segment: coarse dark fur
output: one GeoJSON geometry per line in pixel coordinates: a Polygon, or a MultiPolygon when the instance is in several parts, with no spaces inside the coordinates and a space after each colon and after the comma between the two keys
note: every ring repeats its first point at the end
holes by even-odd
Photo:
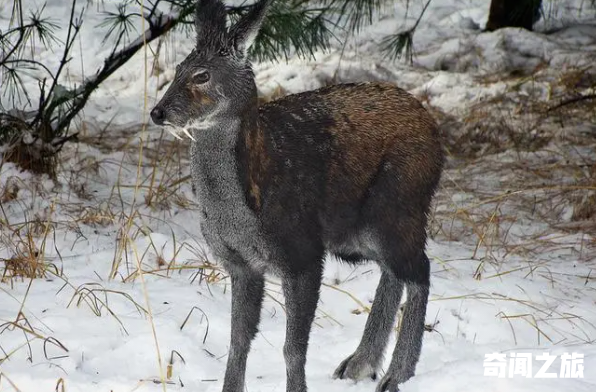
{"type": "Polygon", "coordinates": [[[436,124],[419,102],[407,92],[390,84],[370,83],[337,85],[289,96],[258,108],[256,84],[246,53],[263,19],[270,0],[259,1],[237,24],[226,30],[226,7],[218,0],[199,0],[196,13],[197,47],[178,68],[175,79],[152,113],[153,120],[179,134],[186,133],[191,136],[191,170],[193,186],[201,206],[201,230],[213,253],[229,272],[232,283],[232,320],[230,349],[223,388],[224,392],[244,392],[246,362],[251,342],[257,332],[263,295],[265,272],[281,277],[286,303],[287,321],[285,351],[288,392],[306,392],[305,365],[309,335],[319,296],[325,252],[352,263],[374,259],[383,271],[360,345],[335,371],[334,378],[360,379],[377,375],[405,287],[408,295],[397,343],[387,372],[378,384],[377,392],[396,392],[399,384],[412,377],[420,354],[429,286],[430,266],[425,252],[427,216],[443,165],[443,155],[436,124]]]}

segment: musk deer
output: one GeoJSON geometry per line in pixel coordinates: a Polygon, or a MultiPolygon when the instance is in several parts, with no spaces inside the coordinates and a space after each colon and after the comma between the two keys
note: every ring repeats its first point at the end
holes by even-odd
{"type": "Polygon", "coordinates": [[[397,342],[388,370],[378,384],[376,392],[396,392],[399,385],[413,376],[421,349],[429,287],[430,265],[425,252],[427,216],[443,165],[443,154],[436,123],[415,97],[396,86],[381,83],[341,84],[293,95],[259,106],[256,85],[247,52],[259,29],[271,0],[259,0],[238,22],[228,27],[225,4],[218,0],[198,0],[196,14],[197,45],[177,68],[175,78],[161,100],[150,113],[153,121],[168,128],[175,136],[187,135],[190,139],[192,185],[200,206],[201,231],[211,251],[231,276],[232,296],[231,339],[223,388],[223,392],[243,392],[247,359],[251,343],[257,331],[264,292],[264,273],[273,273],[281,278],[287,313],[286,339],[283,349],[287,372],[287,392],[306,392],[305,365],[310,331],[317,305],[326,252],[350,263],[372,260],[380,265],[381,277],[361,341],[355,352],[340,363],[334,374],[335,378],[358,380],[375,376],[382,366],[383,354],[393,327],[404,287],[408,294],[397,342]]]}

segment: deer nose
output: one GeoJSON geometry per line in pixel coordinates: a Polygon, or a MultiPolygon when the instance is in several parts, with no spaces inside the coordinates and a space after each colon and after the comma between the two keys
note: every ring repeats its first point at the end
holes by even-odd
{"type": "Polygon", "coordinates": [[[165,111],[163,109],[159,107],[154,107],[156,108],[153,108],[150,114],[152,119],[155,124],[159,125],[163,125],[165,121],[166,117],[165,111]]]}

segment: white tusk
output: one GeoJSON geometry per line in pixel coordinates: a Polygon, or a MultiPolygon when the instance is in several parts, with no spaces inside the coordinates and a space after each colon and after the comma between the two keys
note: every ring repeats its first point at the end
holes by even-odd
{"type": "Polygon", "coordinates": [[[172,129],[168,129],[168,132],[172,134],[173,136],[179,140],[183,140],[180,136],[175,133],[172,129]]]}
{"type": "Polygon", "coordinates": [[[183,128],[183,132],[184,132],[186,136],[188,136],[191,140],[196,141],[194,138],[186,128],[183,128]]]}

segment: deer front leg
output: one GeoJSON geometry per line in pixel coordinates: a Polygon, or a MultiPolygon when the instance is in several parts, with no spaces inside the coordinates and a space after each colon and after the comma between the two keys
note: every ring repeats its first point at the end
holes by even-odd
{"type": "Polygon", "coordinates": [[[264,290],[264,276],[247,268],[233,267],[230,272],[232,285],[231,337],[230,345],[223,388],[223,392],[244,392],[246,365],[251,343],[257,332],[259,322],[264,290]]]}
{"type": "Polygon", "coordinates": [[[306,357],[311,326],[314,318],[319,297],[319,293],[322,276],[322,272],[318,270],[306,272],[283,278],[283,285],[287,317],[285,346],[283,350],[286,364],[287,377],[286,392],[307,392],[305,377],[305,371],[306,357]]]}

